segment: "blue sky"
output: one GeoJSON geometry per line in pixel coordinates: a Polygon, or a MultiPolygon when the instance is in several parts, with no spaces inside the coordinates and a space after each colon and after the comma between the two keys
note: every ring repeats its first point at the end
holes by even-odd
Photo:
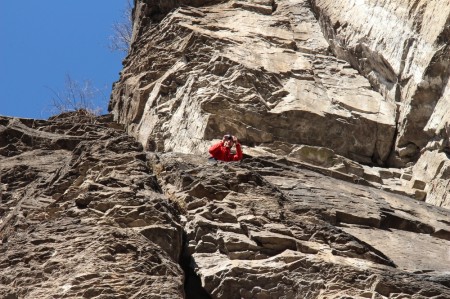
{"type": "Polygon", "coordinates": [[[127,0],[44,0],[40,1],[32,0],[0,0],[0,115],[47,119],[52,114],[52,92],[48,87],[55,90],[63,90],[66,74],[70,75],[72,79],[79,81],[90,80],[95,87],[101,89],[104,95],[94,100],[94,106],[102,108],[102,112],[106,113],[112,83],[118,80],[124,53],[112,52],[108,49],[109,37],[112,33],[112,23],[121,21],[127,0]]]}

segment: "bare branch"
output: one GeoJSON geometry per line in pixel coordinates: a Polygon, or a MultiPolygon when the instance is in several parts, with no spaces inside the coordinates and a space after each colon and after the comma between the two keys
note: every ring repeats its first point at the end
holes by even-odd
{"type": "Polygon", "coordinates": [[[65,82],[63,90],[59,91],[49,87],[47,87],[53,95],[51,100],[52,102],[52,114],[59,114],[68,112],[81,111],[85,114],[94,116],[99,115],[102,109],[99,107],[95,107],[92,100],[100,96],[104,95],[99,89],[95,88],[89,80],[85,80],[82,85],[67,74],[65,77],[65,82]]]}
{"type": "Polygon", "coordinates": [[[133,5],[131,0],[127,0],[127,4],[124,10],[121,20],[117,22],[112,25],[112,30],[113,32],[109,39],[110,40],[109,47],[111,51],[118,51],[127,53],[129,49],[131,43],[133,27],[132,29],[132,13],[133,5]]]}

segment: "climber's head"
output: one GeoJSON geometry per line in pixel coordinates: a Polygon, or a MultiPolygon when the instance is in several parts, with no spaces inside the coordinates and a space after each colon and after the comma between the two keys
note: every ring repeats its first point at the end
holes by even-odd
{"type": "Polygon", "coordinates": [[[234,144],[234,141],[235,137],[233,135],[229,134],[225,135],[224,134],[223,141],[224,146],[229,147],[231,148],[234,144]]]}

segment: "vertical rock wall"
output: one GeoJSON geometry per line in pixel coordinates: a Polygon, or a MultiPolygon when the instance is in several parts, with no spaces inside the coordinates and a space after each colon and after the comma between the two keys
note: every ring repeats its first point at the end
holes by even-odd
{"type": "Polygon", "coordinates": [[[347,61],[370,81],[372,87],[383,95],[388,100],[396,103],[398,112],[395,145],[387,164],[397,167],[403,167],[410,162],[417,162],[413,169],[413,181],[418,180],[426,183],[427,201],[442,206],[448,206],[450,199],[450,187],[448,183],[448,165],[449,155],[442,152],[449,151],[448,144],[450,137],[444,126],[450,123],[450,96],[449,92],[450,60],[450,3],[445,0],[428,1],[414,0],[405,1],[349,0],[328,1],[324,0],[312,0],[314,9],[320,21],[325,36],[336,56],[347,61]]]}
{"type": "Polygon", "coordinates": [[[363,298],[450,298],[450,279],[448,274],[450,239],[449,211],[359,183],[355,184],[351,176],[322,174],[309,165],[275,157],[246,158],[240,162],[211,164],[204,158],[192,154],[144,152],[142,146],[125,133],[109,116],[95,118],[73,112],[44,121],[0,117],[0,179],[1,185],[0,210],[0,298],[39,298],[206,298],[363,298]]]}
{"type": "Polygon", "coordinates": [[[248,148],[245,153],[285,155],[353,174],[365,179],[373,177],[374,170],[356,170],[341,163],[347,159],[364,165],[403,168],[404,176],[400,173],[396,182],[384,182],[381,173],[376,174],[375,183],[419,199],[447,206],[450,202],[445,169],[412,167],[416,162],[423,166],[438,159],[443,166],[449,157],[440,154],[446,147],[449,137],[444,124],[449,121],[449,62],[448,35],[450,6],[447,1],[354,1],[300,0],[278,1],[187,1],[136,1],[133,42],[119,81],[115,86],[109,108],[119,122],[149,150],[205,154],[211,142],[230,132],[238,136],[248,148]],[[320,157],[327,148],[327,158],[320,157]]]}
{"type": "Polygon", "coordinates": [[[177,8],[160,21],[151,13],[161,8],[153,3],[141,3],[135,11],[135,41],[125,62],[120,81],[115,85],[110,108],[116,119],[127,126],[129,132],[138,138],[148,150],[206,153],[209,141],[233,131],[244,144],[255,146],[277,142],[328,147],[340,154],[360,162],[384,164],[388,157],[394,140],[396,107],[371,89],[369,81],[360,75],[345,61],[337,59],[328,52],[328,46],[308,1],[303,0],[279,1],[227,1],[214,5],[205,1],[202,8],[186,7],[177,8]],[[145,13],[149,21],[141,28],[145,13]]]}
{"type": "Polygon", "coordinates": [[[406,1],[350,0],[329,1],[325,0],[313,0],[314,9],[319,18],[326,38],[337,57],[347,61],[369,79],[371,85],[387,99],[398,104],[398,130],[395,155],[400,161],[392,160],[393,165],[400,165],[404,162],[417,160],[420,149],[424,148],[433,135],[437,133],[449,119],[441,113],[448,109],[448,96],[445,92],[450,74],[450,3],[445,0],[440,1],[410,0],[406,1]]]}
{"type": "Polygon", "coordinates": [[[111,115],[96,118],[80,111],[41,121],[0,117],[0,297],[5,298],[207,298],[374,298],[450,298],[450,212],[442,207],[450,207],[450,155],[446,151],[450,142],[450,126],[444,126],[449,116],[448,21],[449,5],[446,1],[306,0],[169,0],[135,0],[133,42],[119,81],[115,84],[110,105],[111,115]],[[205,158],[209,145],[230,131],[242,140],[245,156],[241,162],[213,163],[205,158]],[[113,119],[125,126],[128,136],[113,119]]]}

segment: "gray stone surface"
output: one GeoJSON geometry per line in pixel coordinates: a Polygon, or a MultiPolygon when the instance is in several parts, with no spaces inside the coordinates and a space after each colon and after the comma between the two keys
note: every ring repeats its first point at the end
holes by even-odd
{"type": "Polygon", "coordinates": [[[448,1],[350,0],[185,0],[173,1],[135,0],[133,41],[119,81],[115,84],[110,104],[111,115],[95,117],[82,111],[58,115],[46,121],[0,117],[0,298],[27,298],[198,298],[373,298],[450,298],[450,225],[449,144],[448,29],[450,8],[448,1]],[[244,158],[241,162],[215,163],[207,160],[207,148],[225,133],[237,135],[243,144],[244,158]]]}
{"type": "Polygon", "coordinates": [[[450,4],[447,0],[409,0],[403,1],[393,0],[381,1],[375,0],[359,1],[339,0],[335,1],[323,0],[312,0],[313,5],[332,49],[336,56],[349,62],[370,80],[372,86],[387,98],[399,103],[398,134],[396,141],[396,154],[404,161],[416,161],[420,149],[424,147],[433,135],[449,120],[448,107],[449,103],[448,92],[449,88],[450,52],[449,44],[450,4]]]}
{"type": "Polygon", "coordinates": [[[387,160],[392,146],[395,128],[396,106],[371,89],[369,82],[344,61],[337,59],[328,52],[328,45],[307,0],[293,0],[276,2],[276,10],[270,15],[241,6],[245,1],[232,2],[198,8],[184,7],[174,10],[159,25],[150,28],[132,45],[129,57],[124,66],[120,80],[115,86],[110,108],[118,121],[125,124],[130,132],[149,150],[204,153],[207,145],[204,141],[220,137],[223,132],[234,131],[245,144],[259,145],[279,141],[294,144],[303,144],[329,147],[339,154],[360,162],[371,163],[382,163],[387,160]]]}
{"type": "Polygon", "coordinates": [[[141,145],[128,136],[106,117],[95,119],[69,114],[51,121],[37,121],[22,119],[0,118],[3,128],[0,134],[0,139],[5,146],[1,148],[0,163],[0,178],[3,188],[0,207],[0,298],[182,298],[184,274],[179,265],[182,242],[181,229],[175,207],[162,195],[153,175],[147,166],[141,145]]]}
{"type": "Polygon", "coordinates": [[[252,155],[281,155],[353,176],[381,185],[383,189],[444,207],[450,204],[446,171],[440,168],[450,157],[439,153],[449,148],[449,135],[444,126],[450,122],[448,88],[449,67],[448,30],[450,7],[445,0],[428,1],[418,0],[399,1],[303,0],[275,1],[169,1],[164,5],[156,1],[136,1],[134,40],[119,81],[115,86],[109,108],[117,121],[125,125],[128,131],[149,150],[205,154],[212,141],[231,131],[238,136],[252,155]],[[412,168],[411,179],[381,179],[377,170],[365,166],[410,169],[415,162],[420,166],[412,168]],[[433,164],[432,170],[424,168],[424,164],[433,164]],[[420,186],[412,183],[416,180],[423,182],[420,186]]]}
{"type": "Polygon", "coordinates": [[[182,154],[162,154],[153,156],[152,168],[159,169],[158,179],[165,193],[184,205],[186,218],[183,222],[186,231],[189,251],[192,256],[192,264],[204,287],[213,298],[408,298],[440,296],[444,298],[450,295],[450,289],[444,284],[436,284],[431,281],[446,279],[450,263],[450,234],[449,211],[378,189],[336,179],[306,169],[302,166],[270,159],[248,158],[239,163],[220,163],[212,166],[205,159],[182,154]]]}
{"type": "MultiPolygon", "coordinates": [[[[449,211],[363,184],[350,176],[291,160],[265,157],[248,157],[240,162],[210,164],[205,157],[189,154],[144,152],[141,145],[128,136],[106,117],[91,119],[85,123],[69,116],[47,121],[1,118],[5,128],[0,137],[8,141],[9,156],[0,156],[2,192],[0,227],[0,264],[2,270],[0,296],[7,298],[41,298],[46,296],[72,298],[284,298],[364,297],[385,298],[444,298],[450,296],[448,274],[450,235],[449,211]],[[18,126],[21,130],[20,139],[13,134],[18,126]]],[[[398,176],[385,171],[382,177],[387,178],[398,176]]]]}

